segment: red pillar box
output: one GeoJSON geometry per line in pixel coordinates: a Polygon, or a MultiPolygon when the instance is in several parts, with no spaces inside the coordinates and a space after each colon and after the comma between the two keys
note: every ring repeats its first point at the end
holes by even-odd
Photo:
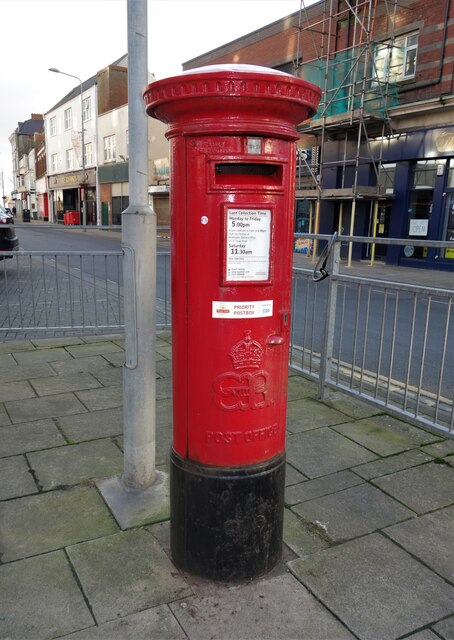
{"type": "Polygon", "coordinates": [[[286,404],[294,211],[296,125],[314,114],[321,94],[318,88],[296,77],[266,68],[243,65],[222,65],[202,68],[149,84],[144,95],[148,114],[167,123],[171,150],[171,233],[174,427],[171,457],[171,545],[174,561],[182,568],[210,578],[224,580],[249,578],[268,572],[281,556],[285,459],[286,404]]]}

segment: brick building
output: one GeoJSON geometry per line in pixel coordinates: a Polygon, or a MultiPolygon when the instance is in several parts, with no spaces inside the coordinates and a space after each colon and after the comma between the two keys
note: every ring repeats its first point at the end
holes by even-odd
{"type": "Polygon", "coordinates": [[[321,86],[323,93],[318,115],[299,127],[296,230],[329,233],[335,230],[347,235],[402,238],[407,241],[401,246],[345,245],[344,256],[349,259],[379,258],[389,263],[454,270],[454,250],[412,246],[412,239],[454,241],[454,92],[453,87],[454,43],[454,4],[447,0],[322,0],[306,8],[302,0],[300,11],[184,63],[185,70],[209,64],[230,63],[259,64],[295,74],[321,86]]]}

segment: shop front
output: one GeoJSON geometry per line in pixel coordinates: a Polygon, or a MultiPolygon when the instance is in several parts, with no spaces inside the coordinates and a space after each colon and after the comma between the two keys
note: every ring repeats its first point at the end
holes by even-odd
{"type": "Polygon", "coordinates": [[[82,206],[84,198],[86,203],[86,220],[87,224],[96,225],[97,220],[96,209],[96,178],[95,169],[87,169],[84,174],[82,171],[57,175],[53,175],[49,177],[49,187],[50,215],[53,222],[64,223],[64,214],[71,211],[79,213],[82,223],[82,206]]]}

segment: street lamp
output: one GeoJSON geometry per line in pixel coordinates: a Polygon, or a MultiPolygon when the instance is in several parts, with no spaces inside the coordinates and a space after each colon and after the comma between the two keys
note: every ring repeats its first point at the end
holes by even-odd
{"type": "MultiPolygon", "coordinates": [[[[83,85],[82,81],[78,76],[64,72],[56,68],[49,68],[49,71],[60,74],[68,76],[74,78],[79,81],[80,87],[81,113],[81,123],[82,161],[82,182],[84,185],[85,177],[85,156],[84,133],[83,110],[83,85]]],[[[86,226],[86,207],[85,190],[84,186],[84,194],[82,200],[82,220],[83,226],[86,226]]]]}

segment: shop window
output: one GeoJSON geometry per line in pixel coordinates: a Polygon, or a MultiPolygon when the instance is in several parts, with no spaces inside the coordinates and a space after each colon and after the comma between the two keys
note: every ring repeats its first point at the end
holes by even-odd
{"type": "MultiPolygon", "coordinates": [[[[428,237],[430,220],[432,212],[435,181],[437,170],[437,164],[435,160],[416,161],[413,169],[410,193],[408,238],[421,239],[428,237]]],[[[427,247],[411,247],[411,245],[405,249],[407,257],[420,258],[425,258],[427,255],[427,247]]]]}
{"type": "Polygon", "coordinates": [[[390,194],[394,193],[394,188],[396,167],[396,163],[389,163],[380,165],[379,170],[378,183],[381,191],[385,194],[390,194]]]}

